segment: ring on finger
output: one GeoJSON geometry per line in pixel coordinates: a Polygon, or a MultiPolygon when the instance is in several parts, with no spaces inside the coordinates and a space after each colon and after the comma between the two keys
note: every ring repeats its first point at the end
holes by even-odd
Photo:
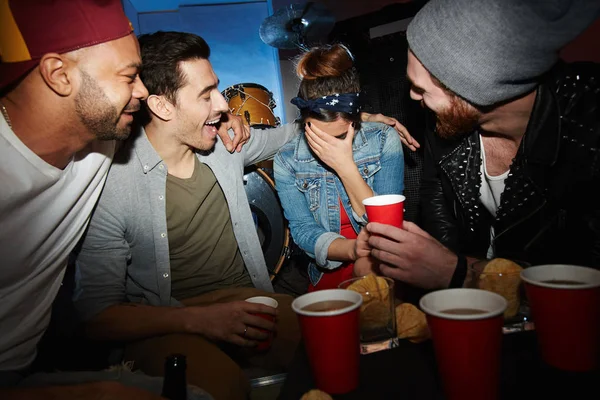
{"type": "Polygon", "coordinates": [[[245,326],[244,333],[243,331],[242,337],[244,337],[245,339],[247,331],[248,330],[248,326],[245,326]]]}

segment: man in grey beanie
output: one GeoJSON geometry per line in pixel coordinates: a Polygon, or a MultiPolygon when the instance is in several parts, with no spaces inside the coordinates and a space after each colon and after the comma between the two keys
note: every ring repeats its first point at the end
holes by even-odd
{"type": "Polygon", "coordinates": [[[430,110],[436,119],[425,139],[425,159],[421,197],[424,230],[407,221],[403,229],[371,223],[357,241],[357,246],[381,262],[380,270],[384,275],[428,289],[463,286],[468,264],[478,259],[500,257],[526,261],[533,264],[565,263],[600,267],[600,87],[600,65],[591,63],[565,64],[558,59],[558,51],[599,17],[600,2],[591,0],[431,0],[419,11],[407,29],[409,47],[407,74],[412,83],[411,97],[430,110]]]}

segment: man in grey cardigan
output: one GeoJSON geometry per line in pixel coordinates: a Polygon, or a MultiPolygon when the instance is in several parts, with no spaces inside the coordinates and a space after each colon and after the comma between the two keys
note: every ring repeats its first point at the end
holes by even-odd
{"type": "Polygon", "coordinates": [[[249,359],[252,364],[273,369],[283,367],[291,360],[300,337],[296,317],[291,308],[292,296],[274,294],[243,185],[244,167],[270,157],[299,130],[293,124],[270,130],[252,130],[251,138],[240,152],[229,153],[221,141],[217,141],[217,125],[229,106],[218,89],[218,80],[208,59],[210,51],[205,41],[197,35],[177,32],[159,32],[139,37],[144,68],[141,78],[146,81],[150,95],[146,103],[147,117],[143,128],[129,140],[117,154],[77,259],[77,286],[74,300],[90,338],[126,342],[125,359],[149,375],[162,375],[165,356],[178,351],[187,355],[188,382],[202,387],[216,398],[245,398],[250,387],[235,359],[249,359]],[[279,303],[279,309],[243,301],[251,296],[273,296],[279,303]],[[268,331],[277,332],[270,349],[264,353],[253,350],[257,344],[268,337],[268,331]],[[276,323],[259,317],[255,313],[277,315],[276,323]]]}

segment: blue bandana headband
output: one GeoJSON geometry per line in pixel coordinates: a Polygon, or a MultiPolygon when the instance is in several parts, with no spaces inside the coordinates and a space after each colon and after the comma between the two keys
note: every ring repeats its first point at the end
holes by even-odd
{"type": "Polygon", "coordinates": [[[300,97],[296,97],[291,100],[291,103],[295,105],[300,109],[308,109],[313,112],[320,113],[320,109],[324,109],[336,112],[341,112],[349,114],[357,114],[360,112],[359,93],[347,93],[337,94],[327,96],[323,96],[315,99],[306,100],[300,97]]]}

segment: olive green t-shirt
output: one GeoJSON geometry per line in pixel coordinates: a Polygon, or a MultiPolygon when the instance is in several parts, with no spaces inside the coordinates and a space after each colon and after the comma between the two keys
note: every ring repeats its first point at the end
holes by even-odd
{"type": "Polygon", "coordinates": [[[172,297],[181,300],[219,289],[234,287],[252,287],[252,281],[245,267],[234,235],[228,206],[224,194],[211,169],[196,158],[195,170],[189,179],[181,179],[168,174],[166,186],[166,211],[170,258],[172,297]]]}

